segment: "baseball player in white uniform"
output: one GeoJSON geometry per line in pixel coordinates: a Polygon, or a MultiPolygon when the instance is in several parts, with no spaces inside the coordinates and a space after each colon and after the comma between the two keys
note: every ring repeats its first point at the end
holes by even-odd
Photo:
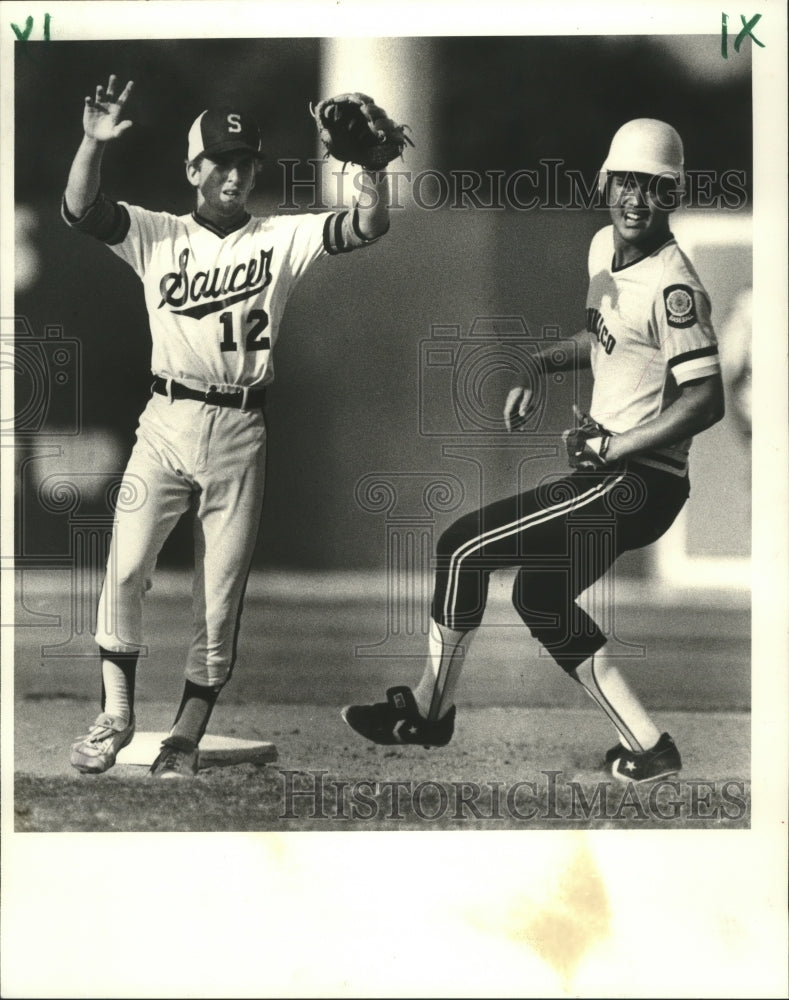
{"type": "MultiPolygon", "coordinates": [[[[560,362],[552,345],[540,353],[543,375],[572,366],[591,367],[595,382],[586,430],[566,433],[573,473],[466,514],[445,532],[438,542],[429,657],[418,688],[390,687],[386,702],[345,707],[342,717],[359,734],[380,744],[446,745],[454,734],[454,694],[472,631],[482,623],[491,572],[504,567],[518,567],[512,601],[524,622],[560,666],[583,687],[613,723],[620,740],[606,755],[606,765],[619,781],[649,782],[681,769],[681,756],[671,735],[660,732],[604,648],[607,640],[598,624],[576,603],[579,595],[606,572],[622,552],[653,543],[670,527],[689,495],[688,456],[691,438],[723,417],[724,405],[719,359],[707,292],[670,231],[669,216],[685,183],[682,140],[670,125],[653,119],[635,119],[616,132],[600,175],[601,190],[606,192],[612,223],[593,237],[588,258],[589,278],[585,328],[576,336],[577,356],[560,362]]],[[[535,388],[527,374],[507,397],[504,414],[508,430],[521,428],[530,412],[535,388]]]]}
{"type": "Polygon", "coordinates": [[[123,114],[133,83],[118,92],[117,79],[113,76],[85,100],[82,141],[70,171],[61,211],[69,226],[100,239],[136,272],[142,282],[152,338],[152,395],[142,415],[117,506],[111,549],[98,609],[96,635],[101,657],[102,707],[92,727],[71,748],[71,764],[83,773],[100,773],[113,766],[118,751],[132,739],[135,729],[134,688],[136,664],[143,641],[143,603],[161,547],[181,516],[195,505],[194,632],[186,663],[184,693],[175,721],[150,774],[159,777],[190,777],[198,772],[198,747],[218,695],[234,667],[243,597],[261,514],[265,475],[266,429],[263,408],[266,387],[274,378],[273,351],[288,295],[310,266],[325,256],[354,250],[376,241],[389,228],[387,173],[370,171],[366,184],[380,195],[348,211],[253,218],[246,207],[262,157],[259,126],[236,108],[213,108],[201,113],[188,132],[186,174],[197,195],[194,211],[180,217],[110,200],[100,189],[101,159],[106,143],[116,141],[132,124],[123,114]]]}

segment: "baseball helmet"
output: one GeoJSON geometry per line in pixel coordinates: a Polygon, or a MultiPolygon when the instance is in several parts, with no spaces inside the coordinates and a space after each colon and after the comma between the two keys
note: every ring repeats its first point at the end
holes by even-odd
{"type": "Polygon", "coordinates": [[[659,120],[647,118],[638,118],[630,121],[621,126],[612,139],[608,155],[600,171],[598,185],[601,193],[605,188],[608,175],[613,172],[642,173],[658,176],[670,176],[675,179],[677,192],[683,192],[685,185],[684,158],[683,143],[678,133],[671,125],[659,120]]]}

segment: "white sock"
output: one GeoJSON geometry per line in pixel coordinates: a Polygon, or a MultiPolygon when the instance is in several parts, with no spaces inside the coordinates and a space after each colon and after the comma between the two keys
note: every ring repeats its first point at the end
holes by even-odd
{"type": "Polygon", "coordinates": [[[601,654],[597,654],[577,667],[573,674],[589,695],[605,713],[616,729],[623,745],[638,753],[651,748],[659,741],[660,733],[635,694],[612,660],[601,654]]]}
{"type": "Polygon", "coordinates": [[[121,666],[108,659],[102,659],[101,663],[104,692],[104,712],[118,718],[128,725],[131,717],[133,705],[132,684],[133,678],[128,675],[135,670],[135,665],[127,665],[121,666]]]}
{"type": "Polygon", "coordinates": [[[431,619],[431,625],[429,639],[429,654],[422,677],[414,693],[417,706],[424,717],[433,720],[443,717],[450,709],[454,703],[454,695],[462,669],[464,657],[470,642],[463,643],[464,637],[468,635],[468,630],[460,631],[447,628],[431,619]]]}

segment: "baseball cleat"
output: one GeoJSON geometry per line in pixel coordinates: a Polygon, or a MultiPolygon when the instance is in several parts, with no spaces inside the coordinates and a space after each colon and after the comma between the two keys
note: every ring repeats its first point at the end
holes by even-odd
{"type": "Polygon", "coordinates": [[[163,743],[159,754],[153,763],[149,771],[149,776],[165,779],[189,779],[195,777],[198,771],[199,753],[197,746],[190,741],[172,737],[163,743]]]}
{"type": "Polygon", "coordinates": [[[127,725],[114,716],[102,712],[90,728],[87,734],[71,745],[70,764],[82,773],[89,774],[103,773],[114,765],[118,752],[132,741],[135,730],[135,720],[133,716],[127,725]]]}
{"type": "MultiPolygon", "coordinates": [[[[620,782],[644,783],[656,780],[681,771],[681,758],[675,743],[668,733],[663,733],[654,747],[641,753],[635,753],[623,747],[618,748],[618,754],[611,762],[611,772],[613,777],[620,782]]],[[[607,755],[607,760],[613,752],[613,748],[607,755]]]]}
{"type": "Polygon", "coordinates": [[[427,748],[446,745],[453,735],[456,710],[454,706],[439,720],[429,721],[419,713],[411,688],[404,686],[389,688],[386,693],[387,701],[370,705],[349,705],[342,710],[342,718],[355,731],[367,739],[382,745],[395,745],[400,744],[421,745],[427,748]]]}

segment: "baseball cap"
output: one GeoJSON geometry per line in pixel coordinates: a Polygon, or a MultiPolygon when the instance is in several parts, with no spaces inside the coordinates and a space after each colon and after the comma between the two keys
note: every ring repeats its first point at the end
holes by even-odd
{"type": "Polygon", "coordinates": [[[203,111],[194,122],[189,130],[187,159],[190,163],[201,154],[209,157],[238,150],[247,150],[260,159],[264,159],[261,150],[261,135],[257,124],[249,115],[230,108],[216,108],[203,111]]]}

